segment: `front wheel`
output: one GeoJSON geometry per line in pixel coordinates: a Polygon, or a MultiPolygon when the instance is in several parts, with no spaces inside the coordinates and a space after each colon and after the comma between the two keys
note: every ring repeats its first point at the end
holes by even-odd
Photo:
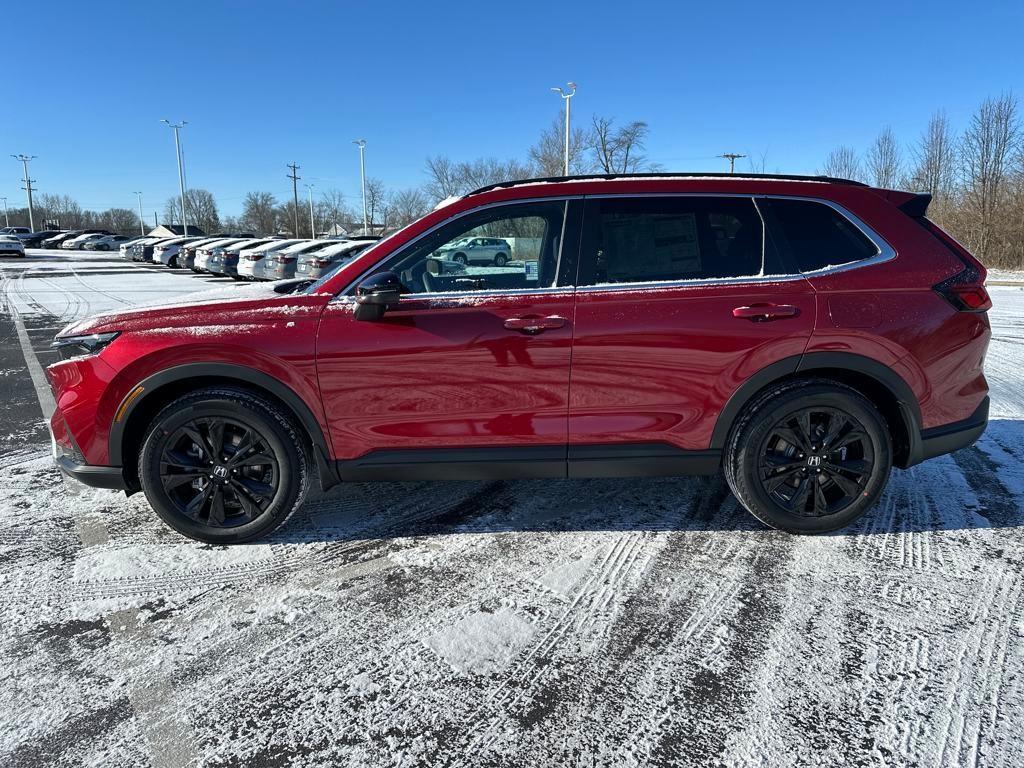
{"type": "Polygon", "coordinates": [[[502,253],[498,254],[494,257],[494,264],[499,267],[503,267],[507,264],[508,260],[508,256],[502,253]]]}
{"type": "Polygon", "coordinates": [[[859,518],[874,504],[887,484],[892,465],[891,439],[885,419],[868,399],[849,387],[822,380],[782,384],[762,394],[744,412],[730,435],[724,458],[726,480],[738,500],[752,514],[767,525],[793,533],[820,533],[841,529],[859,518]]]}
{"type": "Polygon", "coordinates": [[[277,406],[250,392],[228,388],[213,388],[195,391],[168,404],[154,419],[143,442],[138,466],[143,491],[156,512],[169,526],[188,537],[212,544],[234,544],[265,536],[282,524],[299,507],[308,487],[308,462],[299,434],[289,418],[277,406]]]}
{"type": "Polygon", "coordinates": [[[456,253],[452,258],[453,261],[459,264],[464,265],[468,264],[468,257],[463,253],[456,253]]]}

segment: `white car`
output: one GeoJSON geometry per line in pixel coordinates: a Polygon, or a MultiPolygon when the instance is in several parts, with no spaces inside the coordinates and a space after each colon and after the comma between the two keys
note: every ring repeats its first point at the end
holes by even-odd
{"type": "Polygon", "coordinates": [[[93,239],[86,240],[83,244],[83,249],[87,250],[108,251],[121,248],[121,245],[132,239],[121,235],[105,235],[99,236],[93,239]]]}
{"type": "Polygon", "coordinates": [[[84,248],[85,243],[91,240],[97,239],[108,236],[107,233],[85,233],[73,238],[69,238],[62,242],[60,248],[66,250],[76,250],[84,248]]]}
{"type": "Polygon", "coordinates": [[[295,277],[300,278],[319,279],[342,263],[352,258],[375,243],[371,241],[333,241],[322,249],[305,253],[299,257],[296,266],[295,277]]]}
{"type": "Polygon", "coordinates": [[[237,270],[238,276],[244,279],[259,280],[266,279],[264,261],[267,255],[300,243],[311,242],[306,239],[286,239],[284,240],[277,240],[246,250],[240,250],[237,270]]]}
{"type": "Polygon", "coordinates": [[[211,238],[199,237],[183,237],[176,240],[166,242],[153,247],[152,262],[165,265],[172,268],[177,266],[177,262],[176,258],[182,247],[182,246],[200,241],[212,240],[211,238]]]}
{"type": "Polygon", "coordinates": [[[136,246],[142,246],[151,244],[159,241],[162,238],[156,237],[146,237],[128,241],[120,244],[119,251],[122,258],[131,258],[130,251],[136,246]]]}
{"type": "Polygon", "coordinates": [[[216,253],[218,253],[227,246],[235,246],[246,247],[246,245],[265,242],[265,239],[259,238],[247,238],[243,239],[235,238],[225,238],[208,244],[197,249],[192,268],[194,272],[208,272],[210,259],[216,253]]]}
{"type": "Polygon", "coordinates": [[[0,235],[0,256],[25,256],[25,249],[24,245],[20,239],[14,235],[0,235]]]}

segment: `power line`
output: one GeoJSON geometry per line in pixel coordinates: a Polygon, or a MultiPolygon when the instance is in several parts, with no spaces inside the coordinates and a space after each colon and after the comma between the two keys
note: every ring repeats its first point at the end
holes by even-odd
{"type": "Polygon", "coordinates": [[[35,180],[31,179],[29,175],[28,164],[31,160],[36,158],[36,156],[29,156],[22,154],[10,156],[23,163],[24,173],[24,179],[25,186],[21,188],[26,190],[28,207],[30,229],[35,232],[33,210],[32,185],[35,180]]]}
{"type": "Polygon", "coordinates": [[[291,173],[285,177],[290,178],[293,184],[293,203],[294,229],[295,237],[298,237],[299,225],[298,205],[297,182],[301,177],[297,176],[297,171],[300,167],[294,162],[286,165],[291,169],[291,173]]]}
{"type": "Polygon", "coordinates": [[[724,153],[716,157],[729,160],[730,164],[730,174],[734,174],[734,168],[735,160],[738,159],[748,157],[744,154],[734,153],[724,153]]]}

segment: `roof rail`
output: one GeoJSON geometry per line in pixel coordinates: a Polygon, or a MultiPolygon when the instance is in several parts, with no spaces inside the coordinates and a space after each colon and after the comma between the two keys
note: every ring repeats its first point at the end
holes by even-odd
{"type": "Polygon", "coordinates": [[[511,180],[485,185],[466,194],[472,195],[495,189],[504,188],[524,184],[597,180],[640,179],[701,178],[705,177],[797,181],[813,181],[867,187],[864,183],[848,179],[819,175],[773,174],[755,173],[702,172],[646,172],[636,173],[585,174],[578,175],[543,177],[511,180]]]}

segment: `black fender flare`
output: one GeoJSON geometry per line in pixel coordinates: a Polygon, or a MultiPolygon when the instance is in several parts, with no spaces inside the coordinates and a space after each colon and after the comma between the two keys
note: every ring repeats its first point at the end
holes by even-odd
{"type": "Polygon", "coordinates": [[[871,378],[883,386],[891,393],[898,404],[910,441],[907,467],[919,463],[921,454],[921,417],[919,403],[910,386],[899,374],[881,362],[858,354],[845,352],[812,352],[788,357],[766,366],[748,379],[733,393],[722,410],[716,422],[710,445],[711,449],[724,449],[728,436],[737,417],[757,393],[774,382],[797,373],[809,373],[815,370],[833,369],[848,370],[871,378]]]}
{"type": "Polygon", "coordinates": [[[124,398],[115,412],[121,416],[112,423],[108,439],[109,463],[115,466],[123,466],[122,446],[124,442],[124,430],[132,414],[147,397],[167,384],[191,378],[212,377],[235,380],[243,385],[247,384],[266,391],[278,398],[289,407],[299,420],[313,447],[314,458],[320,471],[321,484],[325,489],[338,482],[325,435],[318,421],[306,403],[291,387],[270,375],[249,367],[228,363],[201,362],[178,365],[158,372],[139,382],[124,398]],[[143,392],[132,399],[132,394],[141,387],[143,392]]]}

